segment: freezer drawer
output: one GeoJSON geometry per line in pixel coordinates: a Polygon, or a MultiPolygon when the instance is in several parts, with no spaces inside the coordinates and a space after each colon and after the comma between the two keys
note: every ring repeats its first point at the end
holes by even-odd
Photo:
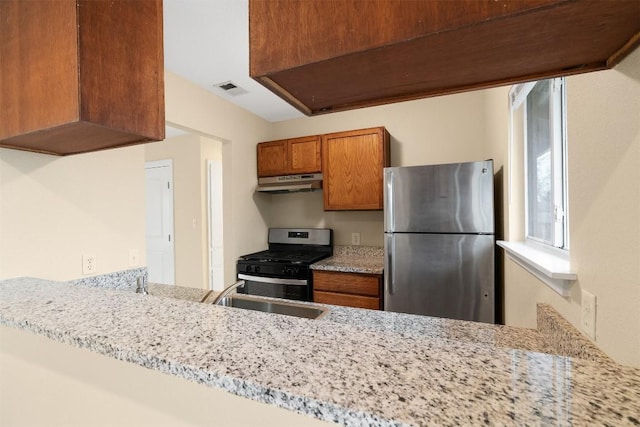
{"type": "Polygon", "coordinates": [[[385,238],[385,287],[384,307],[386,311],[400,312],[490,323],[495,323],[494,239],[494,235],[417,234],[413,233],[386,233],[385,238]]]}

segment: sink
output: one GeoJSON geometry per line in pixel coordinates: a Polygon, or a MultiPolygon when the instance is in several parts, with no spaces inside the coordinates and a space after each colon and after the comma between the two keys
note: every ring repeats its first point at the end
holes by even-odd
{"type": "Polygon", "coordinates": [[[329,309],[324,307],[299,304],[287,301],[275,301],[270,299],[254,298],[249,296],[234,294],[235,295],[226,297],[220,301],[219,305],[230,307],[263,312],[274,313],[291,316],[312,319],[319,319],[328,314],[329,309]]]}

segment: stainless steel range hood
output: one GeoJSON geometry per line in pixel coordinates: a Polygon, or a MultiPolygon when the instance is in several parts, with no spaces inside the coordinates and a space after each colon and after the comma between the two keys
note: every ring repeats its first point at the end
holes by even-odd
{"type": "Polygon", "coordinates": [[[303,175],[292,175],[271,177],[259,178],[256,192],[273,193],[277,194],[282,193],[300,192],[309,191],[314,191],[322,189],[322,174],[305,174],[303,175]]]}

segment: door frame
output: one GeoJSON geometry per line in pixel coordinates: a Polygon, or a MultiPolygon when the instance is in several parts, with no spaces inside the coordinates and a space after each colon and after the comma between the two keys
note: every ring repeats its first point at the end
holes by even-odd
{"type": "Polygon", "coordinates": [[[224,259],[223,204],[223,167],[222,160],[217,161],[207,160],[207,209],[208,231],[208,281],[210,290],[222,290],[224,287],[224,259]],[[215,232],[219,232],[219,245],[216,259],[214,259],[215,248],[215,232]],[[220,266],[216,270],[216,264],[220,266]]]}

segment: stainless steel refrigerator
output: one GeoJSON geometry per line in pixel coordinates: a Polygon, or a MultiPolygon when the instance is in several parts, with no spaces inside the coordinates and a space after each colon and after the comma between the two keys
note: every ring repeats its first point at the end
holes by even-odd
{"type": "Polygon", "coordinates": [[[406,167],[393,167],[384,169],[384,222],[385,236],[384,309],[390,311],[491,323],[495,323],[494,210],[493,160],[479,162],[406,167]]]}

